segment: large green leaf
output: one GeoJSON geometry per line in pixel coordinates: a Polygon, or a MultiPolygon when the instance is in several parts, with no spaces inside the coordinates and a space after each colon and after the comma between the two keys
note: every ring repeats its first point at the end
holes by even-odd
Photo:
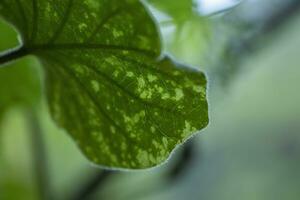
{"type": "Polygon", "coordinates": [[[197,131],[205,127],[208,122],[208,111],[206,97],[206,80],[204,74],[194,69],[188,68],[173,62],[167,57],[161,55],[161,44],[157,28],[149,14],[142,4],[136,0],[5,0],[1,0],[0,4],[2,17],[16,26],[21,35],[23,46],[19,51],[23,54],[32,54],[38,57],[45,69],[46,79],[46,89],[51,112],[53,117],[58,124],[69,132],[85,155],[94,163],[111,167],[132,168],[145,168],[157,165],[165,160],[173,149],[197,131]]]}

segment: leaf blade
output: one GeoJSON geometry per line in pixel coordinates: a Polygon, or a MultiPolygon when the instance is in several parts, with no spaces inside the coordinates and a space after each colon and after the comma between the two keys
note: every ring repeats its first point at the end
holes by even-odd
{"type": "Polygon", "coordinates": [[[32,19],[30,39],[23,38],[25,48],[38,57],[45,68],[47,95],[52,115],[56,122],[62,127],[66,129],[86,156],[96,164],[121,168],[145,168],[152,167],[163,162],[177,145],[185,141],[195,132],[205,127],[208,122],[208,107],[206,99],[206,79],[203,73],[172,62],[170,58],[161,55],[161,47],[159,35],[156,26],[148,12],[138,0],[88,0],[84,1],[68,0],[56,2],[20,0],[31,5],[28,19],[32,19]]]}

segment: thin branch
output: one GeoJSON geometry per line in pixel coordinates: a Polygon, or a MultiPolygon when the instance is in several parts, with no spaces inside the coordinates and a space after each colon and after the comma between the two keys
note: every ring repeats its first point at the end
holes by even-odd
{"type": "Polygon", "coordinates": [[[78,192],[74,192],[73,197],[69,200],[84,200],[91,199],[96,192],[100,190],[98,189],[107,182],[106,181],[115,173],[113,171],[105,170],[103,171],[96,173],[98,174],[93,174],[91,178],[78,192]]]}
{"type": "Polygon", "coordinates": [[[0,67],[5,64],[6,64],[15,60],[23,57],[29,54],[29,51],[27,49],[23,48],[18,48],[14,49],[7,51],[3,53],[0,53],[0,67]]]}
{"type": "Polygon", "coordinates": [[[180,177],[185,174],[188,170],[187,169],[191,166],[195,156],[196,152],[195,153],[196,145],[195,141],[191,140],[185,143],[187,144],[184,145],[182,154],[180,158],[175,165],[175,166],[170,169],[169,170],[167,174],[166,173],[168,181],[173,182],[174,182],[180,177]]]}
{"type": "Polygon", "coordinates": [[[39,122],[37,115],[33,109],[28,111],[27,116],[30,128],[30,133],[32,144],[32,150],[34,166],[34,170],[36,174],[36,182],[39,194],[40,199],[43,200],[48,200],[53,199],[51,193],[49,175],[47,155],[44,142],[43,135],[39,122]]]}
{"type": "Polygon", "coordinates": [[[183,177],[187,174],[193,165],[194,161],[199,158],[199,156],[196,151],[197,147],[197,143],[193,140],[191,140],[187,142],[183,146],[182,153],[181,151],[178,160],[169,167],[168,165],[167,171],[162,174],[160,174],[160,184],[157,183],[146,187],[141,190],[135,191],[124,198],[128,199],[133,200],[138,200],[144,198],[153,196],[154,194],[158,194],[162,192],[166,191],[176,184],[183,177]]]}

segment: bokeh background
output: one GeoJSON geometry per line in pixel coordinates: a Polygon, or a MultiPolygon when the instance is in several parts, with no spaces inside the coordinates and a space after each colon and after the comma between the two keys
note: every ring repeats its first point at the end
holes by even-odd
{"type": "MultiPolygon", "coordinates": [[[[0,68],[0,200],[41,200],[38,174],[48,181],[49,199],[168,200],[283,200],[298,200],[300,196],[300,54],[300,2],[296,0],[247,0],[243,1],[225,0],[201,0],[197,1],[187,0],[175,1],[148,0],[147,4],[158,23],[161,30],[165,51],[173,56],[181,62],[197,67],[206,72],[209,82],[210,125],[175,151],[167,163],[154,169],[138,171],[108,171],[98,168],[85,159],[67,134],[56,127],[49,116],[44,99],[40,102],[42,73],[38,62],[32,57],[21,60],[7,68],[0,68]],[[45,147],[44,154],[38,154],[32,136],[30,122],[32,118],[25,108],[29,106],[35,106],[38,111],[37,119],[40,125],[45,147]],[[45,171],[39,172],[40,163],[46,164],[45,171]],[[41,162],[35,158],[42,155],[41,162]]],[[[17,33],[1,20],[0,25],[0,51],[13,47],[18,45],[17,33]]]]}

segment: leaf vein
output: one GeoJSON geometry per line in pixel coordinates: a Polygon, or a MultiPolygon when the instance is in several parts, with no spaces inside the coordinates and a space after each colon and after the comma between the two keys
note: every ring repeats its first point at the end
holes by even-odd
{"type": "Polygon", "coordinates": [[[92,33],[87,39],[85,42],[87,42],[91,40],[101,29],[105,24],[114,17],[118,15],[117,14],[121,11],[122,11],[122,8],[120,7],[118,8],[109,15],[104,18],[96,27],[94,31],[92,33]]]}
{"type": "Polygon", "coordinates": [[[49,44],[37,45],[29,46],[26,48],[30,50],[30,51],[38,53],[37,51],[43,51],[62,50],[95,50],[99,49],[105,51],[103,50],[108,50],[113,51],[111,50],[120,51],[129,51],[148,56],[152,58],[155,56],[155,53],[149,50],[142,49],[134,47],[110,44],[95,44],[87,43],[89,44],[79,43],[69,43],[67,44],[49,44]]]}
{"type": "Polygon", "coordinates": [[[26,42],[28,38],[28,33],[29,35],[28,30],[29,32],[28,28],[28,24],[27,17],[26,17],[24,9],[20,1],[21,0],[15,0],[15,1],[17,4],[18,9],[21,16],[23,22],[22,24],[25,32],[24,35],[24,42],[26,42]]]}
{"type": "Polygon", "coordinates": [[[56,39],[60,36],[63,31],[64,28],[71,14],[72,9],[70,8],[72,8],[74,4],[74,0],[69,0],[68,3],[67,8],[66,6],[65,16],[64,14],[63,18],[60,23],[57,29],[54,33],[52,37],[49,39],[48,44],[54,43],[56,39]]]}
{"type": "MultiPolygon", "coordinates": [[[[76,81],[77,84],[78,82],[79,87],[81,87],[83,92],[86,94],[93,103],[97,109],[100,114],[109,122],[114,126],[119,129],[119,131],[124,133],[124,135],[123,136],[129,140],[131,142],[135,144],[138,144],[129,137],[128,136],[128,132],[114,121],[110,116],[98,102],[96,99],[96,98],[90,91],[82,82],[73,72],[69,67],[67,67],[61,60],[59,63],[67,73],[65,73],[69,75],[69,77],[76,81]]],[[[58,64],[58,60],[56,57],[56,61],[58,64]]],[[[53,60],[52,58],[51,60],[53,60]]]]}
{"type": "Polygon", "coordinates": [[[32,20],[33,25],[32,26],[32,33],[30,41],[30,43],[34,43],[34,42],[36,38],[36,36],[38,32],[38,22],[37,24],[39,12],[38,11],[38,4],[37,0],[32,0],[32,7],[33,11],[32,20]]]}

